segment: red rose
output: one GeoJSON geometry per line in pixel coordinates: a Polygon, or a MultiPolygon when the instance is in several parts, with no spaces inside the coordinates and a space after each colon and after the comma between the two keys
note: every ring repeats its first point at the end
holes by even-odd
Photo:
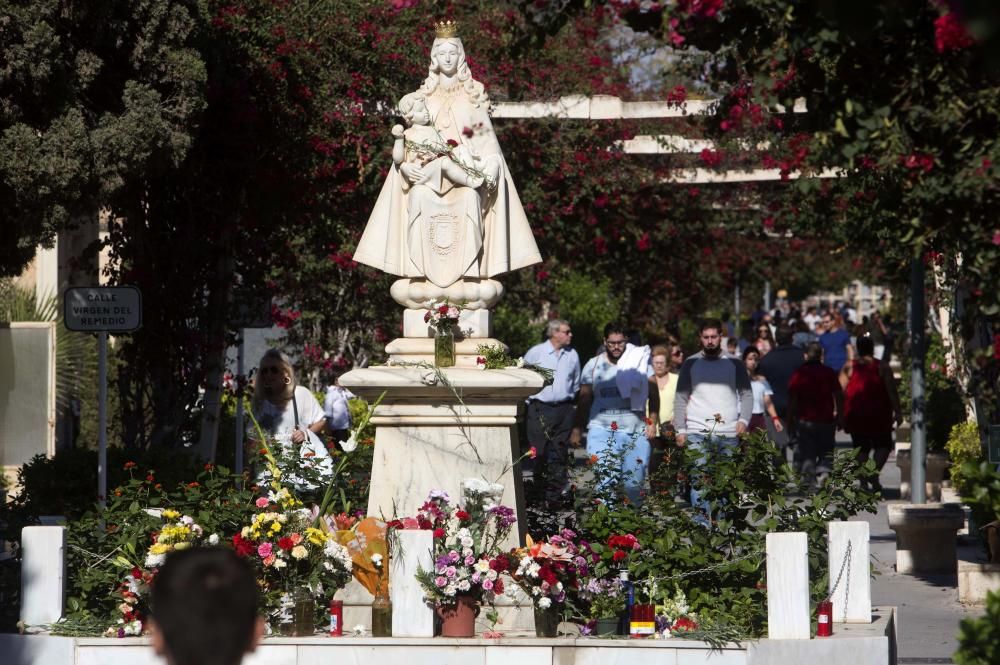
{"type": "Polygon", "coordinates": [[[443,538],[445,535],[445,531],[444,529],[439,527],[439,528],[434,529],[433,533],[433,537],[436,538],[443,538]]]}
{"type": "Polygon", "coordinates": [[[618,425],[616,421],[612,421],[610,425],[610,429],[613,431],[617,431],[618,429],[618,425]]]}
{"type": "Polygon", "coordinates": [[[623,550],[615,549],[613,556],[613,561],[618,562],[626,558],[626,554],[623,550]]]}
{"type": "Polygon", "coordinates": [[[463,510],[459,510],[455,512],[455,517],[461,521],[464,521],[470,519],[470,514],[463,510]]]}
{"type": "Polygon", "coordinates": [[[294,547],[294,543],[290,537],[283,537],[278,540],[278,547],[283,550],[290,552],[294,547]]]}
{"type": "Polygon", "coordinates": [[[456,147],[458,146],[458,142],[453,139],[448,139],[447,141],[447,145],[451,147],[456,147]]]}

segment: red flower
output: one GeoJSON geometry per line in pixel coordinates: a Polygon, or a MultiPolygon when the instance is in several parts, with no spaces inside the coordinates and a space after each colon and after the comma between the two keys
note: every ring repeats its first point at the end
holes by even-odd
{"type": "Polygon", "coordinates": [[[474,134],[473,130],[471,128],[467,127],[463,127],[462,132],[463,136],[464,136],[468,138],[472,138],[474,134]]]}
{"type": "Polygon", "coordinates": [[[293,549],[294,545],[292,538],[288,537],[283,537],[278,540],[278,547],[281,549],[289,552],[293,549]]]}
{"type": "Polygon", "coordinates": [[[439,306],[437,310],[440,315],[445,316],[448,314],[448,310],[449,308],[447,304],[446,304],[439,306]]]}
{"type": "Polygon", "coordinates": [[[618,429],[618,425],[616,421],[612,421],[610,425],[610,429],[613,431],[617,431],[618,429]]]}
{"type": "Polygon", "coordinates": [[[935,47],[939,54],[954,50],[960,50],[969,47],[973,41],[967,30],[953,13],[948,12],[934,21],[935,33],[935,47]]]}
{"type": "Polygon", "coordinates": [[[444,529],[439,527],[439,528],[434,529],[433,533],[433,537],[436,538],[443,538],[445,535],[445,531],[444,529]]]}
{"type": "Polygon", "coordinates": [[[680,104],[686,102],[686,87],[678,85],[673,88],[668,94],[667,99],[668,105],[669,103],[676,104],[680,104]]]}
{"type": "Polygon", "coordinates": [[[627,555],[625,551],[621,550],[615,550],[613,556],[613,561],[618,562],[626,558],[627,555]]]}
{"type": "Polygon", "coordinates": [[[232,538],[235,553],[239,556],[244,557],[249,556],[255,552],[255,548],[252,542],[244,538],[239,534],[235,534],[232,538]]]}
{"type": "Polygon", "coordinates": [[[707,167],[712,168],[719,166],[723,162],[724,153],[721,151],[713,150],[706,148],[700,152],[699,156],[701,160],[707,167]]]}
{"type": "Polygon", "coordinates": [[[134,468],[138,466],[136,462],[132,461],[127,461],[124,465],[124,470],[128,470],[134,468]]]}
{"type": "Polygon", "coordinates": [[[485,365],[487,361],[484,357],[479,356],[478,358],[477,356],[477,365],[485,365]]]}
{"type": "Polygon", "coordinates": [[[448,139],[447,141],[447,145],[451,147],[456,147],[458,146],[458,142],[453,139],[448,139]]]}
{"type": "Polygon", "coordinates": [[[470,514],[463,510],[459,510],[455,512],[455,517],[461,521],[464,521],[470,519],[470,514]]]}
{"type": "Polygon", "coordinates": [[[502,595],[504,591],[504,587],[502,579],[497,579],[494,583],[493,588],[493,592],[498,595],[502,595]]]}
{"type": "Polygon", "coordinates": [[[529,450],[527,454],[531,459],[535,459],[537,456],[537,448],[533,446],[532,446],[529,450]]]}
{"type": "Polygon", "coordinates": [[[698,626],[696,622],[687,617],[681,617],[676,619],[671,627],[671,630],[676,631],[680,631],[697,630],[698,626]]]}
{"type": "Polygon", "coordinates": [[[992,244],[996,245],[1000,245],[1000,230],[996,231],[995,231],[992,237],[992,244]]]}
{"type": "Polygon", "coordinates": [[[644,232],[642,236],[638,240],[636,244],[638,251],[648,251],[652,246],[652,242],[648,232],[644,232]]]}
{"type": "Polygon", "coordinates": [[[212,472],[214,470],[215,466],[214,464],[210,463],[206,463],[204,466],[204,470],[208,472],[212,472]]]}
{"type": "Polygon", "coordinates": [[[196,488],[200,486],[200,485],[201,484],[196,481],[192,481],[194,482],[189,482],[187,485],[188,488],[196,488]]]}

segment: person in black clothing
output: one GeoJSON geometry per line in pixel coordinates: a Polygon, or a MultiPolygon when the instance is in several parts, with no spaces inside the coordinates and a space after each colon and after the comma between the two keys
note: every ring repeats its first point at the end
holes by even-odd
{"type": "MultiPolygon", "coordinates": [[[[788,324],[783,323],[778,326],[775,338],[777,345],[768,354],[761,358],[757,371],[765,377],[773,390],[772,401],[781,421],[786,422],[788,403],[788,387],[790,378],[797,368],[804,363],[805,356],[803,348],[792,343],[794,332],[788,324]]],[[[772,436],[780,448],[786,449],[789,444],[789,437],[787,432],[774,432],[772,436]]]]}

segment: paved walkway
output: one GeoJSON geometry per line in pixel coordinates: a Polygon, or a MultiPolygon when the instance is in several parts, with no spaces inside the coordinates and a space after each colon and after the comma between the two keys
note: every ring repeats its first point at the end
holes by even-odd
{"type": "Polygon", "coordinates": [[[898,662],[902,664],[933,663],[952,663],[951,657],[957,648],[957,637],[959,622],[966,617],[981,615],[984,611],[982,606],[965,606],[958,602],[957,575],[919,577],[895,573],[895,533],[888,527],[887,506],[891,503],[904,503],[898,499],[900,474],[893,455],[882,470],[880,480],[885,490],[877,515],[866,514],[855,518],[870,523],[870,549],[876,574],[872,582],[872,602],[874,606],[889,605],[898,607],[898,662]]]}

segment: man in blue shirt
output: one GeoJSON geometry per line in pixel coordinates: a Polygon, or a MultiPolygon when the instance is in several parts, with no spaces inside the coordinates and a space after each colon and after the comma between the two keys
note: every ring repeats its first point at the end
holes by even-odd
{"type": "Polygon", "coordinates": [[[851,343],[851,337],[849,332],[841,327],[842,319],[838,313],[827,313],[822,316],[821,323],[824,331],[818,338],[823,350],[823,363],[838,373],[849,360],[854,358],[854,349],[851,343]]]}
{"type": "Polygon", "coordinates": [[[537,449],[537,457],[527,466],[534,469],[533,482],[535,487],[543,489],[547,501],[562,499],[568,483],[567,462],[569,454],[568,443],[574,420],[574,402],[580,387],[581,368],[577,352],[571,348],[572,332],[570,325],[564,320],[553,319],[548,322],[545,333],[546,341],[531,348],[524,356],[524,361],[549,369],[553,371],[553,382],[528,399],[526,418],[527,443],[537,449]]]}

